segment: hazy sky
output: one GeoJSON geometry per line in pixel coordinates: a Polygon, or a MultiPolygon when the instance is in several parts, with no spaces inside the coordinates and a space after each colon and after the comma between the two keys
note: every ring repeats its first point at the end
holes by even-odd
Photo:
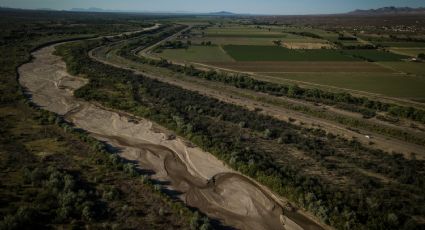
{"type": "Polygon", "coordinates": [[[169,11],[205,12],[228,11],[239,13],[283,14],[314,14],[347,12],[356,9],[362,9],[377,8],[385,6],[398,6],[425,7],[425,0],[0,0],[0,6],[4,6],[18,8],[26,8],[30,9],[41,8],[64,9],[77,8],[85,8],[94,7],[106,9],[133,11],[169,11]]]}

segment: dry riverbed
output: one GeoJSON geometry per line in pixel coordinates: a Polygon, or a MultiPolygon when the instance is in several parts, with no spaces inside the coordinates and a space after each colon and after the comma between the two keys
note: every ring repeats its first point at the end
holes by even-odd
{"type": "Polygon", "coordinates": [[[95,137],[117,148],[121,157],[137,162],[141,168],[155,172],[152,178],[161,182],[166,189],[179,192],[179,197],[189,205],[197,208],[211,217],[221,220],[223,224],[242,229],[322,229],[322,227],[311,220],[300,211],[290,211],[282,207],[289,204],[282,198],[278,197],[263,186],[231,169],[212,155],[192,145],[183,139],[178,137],[174,138],[171,132],[147,120],[139,118],[135,119],[123,113],[111,110],[77,99],[73,95],[73,91],[87,83],[86,79],[72,76],[67,73],[65,64],[60,57],[53,55],[54,46],[48,46],[33,53],[33,61],[24,65],[19,69],[20,81],[32,98],[33,102],[45,109],[64,116],[66,120],[91,133],[95,137]]]}

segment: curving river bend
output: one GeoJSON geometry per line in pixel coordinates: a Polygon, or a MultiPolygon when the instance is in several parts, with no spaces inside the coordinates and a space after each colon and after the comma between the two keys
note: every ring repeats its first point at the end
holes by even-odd
{"type": "Polygon", "coordinates": [[[55,44],[33,52],[33,61],[19,67],[19,80],[31,96],[33,102],[45,109],[64,116],[66,120],[72,122],[76,127],[81,128],[89,132],[98,139],[106,142],[119,149],[120,156],[126,159],[138,162],[141,168],[156,172],[151,177],[156,180],[163,182],[168,189],[181,193],[180,198],[190,206],[195,207],[208,215],[221,221],[226,225],[241,229],[322,229],[322,227],[311,220],[303,213],[282,208],[287,205],[285,200],[274,195],[269,189],[234,171],[216,158],[211,154],[191,145],[181,138],[169,138],[171,132],[147,120],[132,117],[124,113],[114,111],[77,99],[73,95],[73,91],[87,83],[86,79],[69,75],[66,71],[66,66],[60,57],[53,55],[55,44]]]}

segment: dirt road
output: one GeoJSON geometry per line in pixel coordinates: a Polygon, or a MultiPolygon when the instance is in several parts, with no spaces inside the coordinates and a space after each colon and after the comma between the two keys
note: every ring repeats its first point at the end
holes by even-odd
{"type": "Polygon", "coordinates": [[[27,90],[31,94],[33,102],[45,109],[62,115],[76,126],[90,132],[95,137],[106,142],[120,150],[119,154],[124,158],[137,161],[141,168],[154,171],[152,178],[162,182],[167,189],[182,193],[178,196],[189,205],[198,208],[208,215],[221,221],[226,225],[242,229],[323,229],[320,225],[315,223],[300,211],[288,211],[282,208],[286,201],[272,193],[271,191],[248,178],[235,172],[209,153],[203,151],[199,148],[193,147],[181,138],[169,138],[169,131],[147,120],[141,119],[135,120],[121,113],[110,110],[76,99],[72,92],[88,82],[81,78],[68,75],[65,64],[60,57],[53,56],[54,46],[49,46],[33,53],[34,58],[32,62],[21,66],[19,70],[20,82],[27,90]]]}

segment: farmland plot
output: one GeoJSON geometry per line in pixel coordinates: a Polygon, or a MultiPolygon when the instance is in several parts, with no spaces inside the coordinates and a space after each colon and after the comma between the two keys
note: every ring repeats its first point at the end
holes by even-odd
{"type": "Polygon", "coordinates": [[[292,50],[287,48],[274,46],[254,46],[232,45],[227,45],[223,47],[228,54],[234,59],[238,61],[359,61],[361,60],[346,55],[340,51],[336,50],[327,50],[323,49],[317,50],[292,50]]]}

